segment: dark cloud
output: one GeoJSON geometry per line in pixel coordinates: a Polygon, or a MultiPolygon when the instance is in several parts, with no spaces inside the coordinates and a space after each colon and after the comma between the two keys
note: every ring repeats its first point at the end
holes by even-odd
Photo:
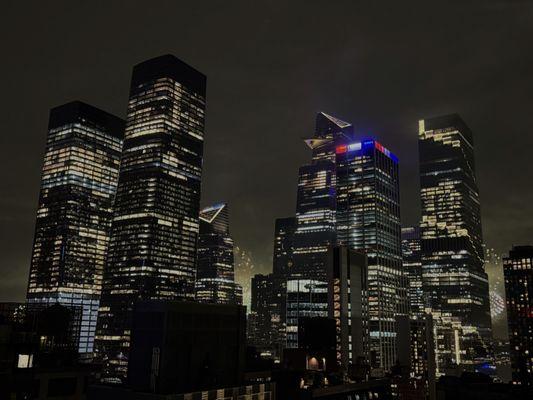
{"type": "Polygon", "coordinates": [[[310,157],[300,139],[312,133],[315,113],[321,109],[354,123],[362,134],[373,134],[400,157],[402,180],[402,216],[405,224],[416,223],[419,213],[416,130],[418,118],[442,113],[459,112],[474,131],[485,236],[488,245],[504,252],[513,243],[533,243],[533,199],[531,158],[533,115],[533,54],[530,43],[533,36],[533,4],[525,1],[397,2],[306,1],[274,2],[227,1],[167,2],[58,2],[10,3],[4,5],[1,29],[3,56],[0,65],[2,85],[0,124],[0,179],[2,186],[0,217],[0,300],[23,298],[27,275],[49,108],[77,98],[121,116],[125,114],[131,68],[136,63],[161,53],[173,53],[208,75],[208,102],[203,203],[224,199],[230,201],[233,233],[238,244],[252,252],[260,270],[270,269],[274,218],[294,214],[297,168],[310,157]]]}

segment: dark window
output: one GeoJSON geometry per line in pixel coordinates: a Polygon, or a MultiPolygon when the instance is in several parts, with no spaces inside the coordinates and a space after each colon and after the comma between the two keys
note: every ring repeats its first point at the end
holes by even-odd
{"type": "Polygon", "coordinates": [[[77,378],[73,377],[74,378],[57,378],[49,380],[48,389],[48,396],[66,396],[74,394],[76,390],[77,378]]]}

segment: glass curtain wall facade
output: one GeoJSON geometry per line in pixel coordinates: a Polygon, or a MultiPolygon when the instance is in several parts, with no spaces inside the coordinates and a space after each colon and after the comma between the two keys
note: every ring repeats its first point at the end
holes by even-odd
{"type": "Polygon", "coordinates": [[[368,354],[371,368],[378,374],[389,370],[396,361],[396,316],[406,315],[408,311],[406,285],[402,270],[399,180],[398,158],[374,139],[360,142],[343,144],[336,147],[336,209],[337,243],[350,249],[366,253],[368,260],[368,269],[366,283],[369,345],[368,354]]]}
{"type": "Polygon", "coordinates": [[[280,288],[285,288],[286,280],[273,274],[264,275],[258,274],[252,278],[251,297],[251,312],[249,315],[249,324],[248,335],[249,343],[259,349],[263,356],[276,360],[280,360],[282,348],[285,348],[285,324],[282,320],[281,313],[283,297],[281,295],[280,288]]]}
{"type": "Polygon", "coordinates": [[[402,239],[402,246],[403,268],[405,274],[408,282],[408,287],[409,309],[412,316],[425,314],[425,305],[422,284],[421,244],[420,243],[420,230],[418,226],[414,227],[405,227],[401,229],[402,239]]]}
{"type": "Polygon", "coordinates": [[[314,137],[306,140],[306,144],[312,149],[312,159],[311,164],[302,166],[299,171],[299,175],[296,210],[296,229],[294,237],[294,260],[293,275],[325,280],[327,273],[327,255],[328,247],[336,244],[335,217],[336,210],[335,185],[335,147],[337,143],[353,138],[353,125],[322,112],[317,115],[316,122],[316,131],[314,137]]]}
{"type": "Polygon", "coordinates": [[[133,70],[127,116],[124,146],[115,206],[108,257],[106,265],[96,338],[97,350],[104,364],[103,381],[119,383],[124,381],[127,371],[133,307],[136,300],[144,299],[193,300],[196,269],[197,240],[199,231],[199,211],[205,116],[206,76],[171,55],[164,55],[136,65],[133,70]]]}
{"type": "Polygon", "coordinates": [[[229,212],[227,203],[220,203],[200,210],[200,232],[198,242],[198,264],[196,282],[196,301],[206,303],[235,304],[242,304],[242,288],[234,281],[234,243],[229,230],[229,212]]]}
{"type": "MultiPolygon", "coordinates": [[[[491,330],[488,279],[483,267],[482,233],[479,195],[475,173],[473,138],[472,133],[459,116],[454,114],[419,121],[419,141],[420,175],[422,209],[421,230],[421,249],[423,284],[423,290],[432,311],[442,317],[460,318],[462,325],[462,332],[472,337],[479,336],[489,339],[491,330]]],[[[473,363],[472,356],[476,358],[475,351],[469,351],[462,358],[462,364],[473,363]]]]}
{"type": "Polygon", "coordinates": [[[515,246],[503,260],[506,292],[506,301],[509,333],[512,376],[513,384],[533,386],[533,246],[515,246]]]}
{"type": "Polygon", "coordinates": [[[273,271],[273,278],[276,285],[275,290],[277,294],[276,304],[279,304],[279,310],[276,312],[279,314],[283,327],[285,327],[286,319],[286,286],[288,278],[291,274],[294,263],[294,236],[296,228],[296,218],[292,217],[290,218],[282,218],[276,219],[275,225],[274,246],[273,271]]]}
{"type": "Polygon", "coordinates": [[[294,236],[296,228],[296,219],[293,217],[289,217],[285,218],[280,218],[276,219],[275,224],[274,247],[273,273],[277,275],[285,276],[289,275],[294,264],[294,236]]]}
{"type": "MultiPolygon", "coordinates": [[[[326,282],[328,266],[328,250],[333,246],[344,246],[351,250],[359,251],[368,255],[368,277],[365,289],[365,319],[369,318],[368,328],[369,344],[365,352],[375,374],[382,374],[396,362],[396,317],[408,312],[406,284],[402,269],[401,237],[399,195],[398,161],[395,155],[375,140],[355,141],[353,125],[325,113],[321,112],[317,115],[315,136],[304,141],[312,150],[312,162],[300,168],[299,172],[293,257],[290,279],[309,279],[326,282]]],[[[289,315],[289,289],[287,285],[287,344],[291,343],[290,332],[296,325],[289,315]]]]}
{"type": "Polygon", "coordinates": [[[27,302],[34,306],[59,303],[70,308],[75,308],[77,313],[81,313],[81,324],[79,331],[78,348],[82,359],[90,359],[92,355],[105,259],[108,246],[113,204],[116,192],[124,131],[124,121],[89,105],[76,101],[51,109],[41,184],[27,295],[27,302]]]}
{"type": "Polygon", "coordinates": [[[286,342],[286,311],[287,281],[292,271],[293,263],[293,253],[294,235],[296,227],[296,221],[294,217],[276,219],[275,224],[273,264],[273,273],[266,275],[255,275],[252,280],[252,294],[249,335],[250,342],[261,349],[263,356],[269,356],[276,360],[281,359],[281,354],[286,342]]]}
{"type": "Polygon", "coordinates": [[[328,285],[326,281],[322,281],[311,279],[290,279],[287,283],[287,312],[286,335],[286,348],[298,348],[298,330],[300,318],[315,317],[328,317],[328,285]]]}

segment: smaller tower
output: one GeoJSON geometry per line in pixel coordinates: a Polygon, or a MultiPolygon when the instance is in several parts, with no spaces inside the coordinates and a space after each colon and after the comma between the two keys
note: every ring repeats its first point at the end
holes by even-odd
{"type": "Polygon", "coordinates": [[[242,287],[234,282],[234,244],[229,231],[229,212],[227,203],[220,203],[200,210],[200,230],[198,243],[197,272],[195,291],[196,291],[196,300],[203,303],[242,304],[242,287]]]}
{"type": "Polygon", "coordinates": [[[509,332],[512,375],[513,384],[533,386],[533,246],[515,246],[503,260],[506,292],[506,300],[509,332]]]}

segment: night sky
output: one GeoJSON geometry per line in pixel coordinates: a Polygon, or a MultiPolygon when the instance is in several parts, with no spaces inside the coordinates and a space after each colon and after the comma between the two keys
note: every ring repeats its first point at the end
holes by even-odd
{"type": "Polygon", "coordinates": [[[23,299],[25,295],[49,109],[77,98],[124,118],[132,66],[156,55],[171,53],[208,75],[208,84],[202,204],[225,200],[230,204],[232,235],[239,246],[252,254],[256,272],[271,270],[274,218],[294,215],[298,167],[311,159],[302,138],[313,134],[315,113],[322,110],[354,124],[361,135],[373,135],[400,158],[403,224],[415,224],[419,217],[417,137],[418,119],[457,111],[474,132],[485,242],[499,252],[506,252],[512,244],[533,244],[533,159],[533,1],[463,1],[442,3],[406,1],[376,2],[368,7],[353,1],[222,1],[70,2],[3,2],[0,32],[2,39],[0,137],[0,301],[23,299]]]}

